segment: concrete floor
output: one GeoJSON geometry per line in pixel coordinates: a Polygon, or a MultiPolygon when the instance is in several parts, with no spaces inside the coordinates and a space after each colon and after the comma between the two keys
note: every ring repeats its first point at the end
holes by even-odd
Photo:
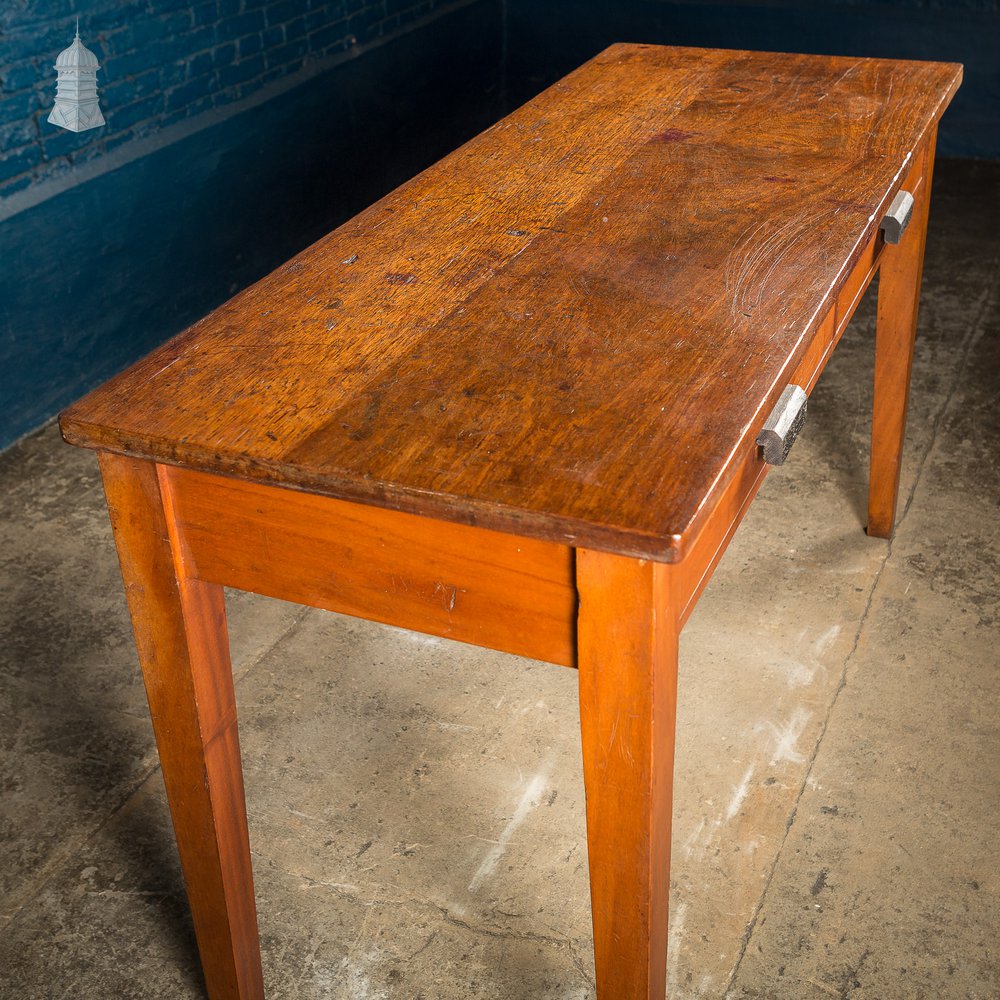
{"type": "MultiPolygon", "coordinates": [[[[1000,637],[1000,241],[1000,165],[941,162],[936,179],[898,528],[891,544],[864,535],[874,298],[870,294],[813,397],[807,426],[787,466],[771,475],[682,636],[669,979],[672,999],[1000,998],[1000,888],[997,838],[1000,738],[996,707],[1000,637]]],[[[269,998],[575,1000],[594,997],[575,672],[242,594],[232,594],[230,612],[267,990],[269,998]]],[[[0,457],[0,618],[0,997],[195,998],[204,994],[94,457],[63,445],[50,427],[0,457]]]]}

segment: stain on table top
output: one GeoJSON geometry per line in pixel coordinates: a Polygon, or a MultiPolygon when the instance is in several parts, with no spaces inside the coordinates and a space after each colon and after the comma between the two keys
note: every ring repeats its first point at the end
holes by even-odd
{"type": "Polygon", "coordinates": [[[960,83],[961,67],[950,64],[616,44],[65,411],[60,425],[71,443],[523,534],[658,559],[677,559],[709,500],[733,472],[733,457],[773,403],[855,259],[873,237],[886,204],[960,83]]]}

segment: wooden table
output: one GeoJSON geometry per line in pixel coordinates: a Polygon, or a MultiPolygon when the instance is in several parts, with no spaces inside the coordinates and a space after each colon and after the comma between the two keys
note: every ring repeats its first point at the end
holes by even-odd
{"type": "Polygon", "coordinates": [[[65,439],[98,452],[209,994],[213,999],[262,997],[263,986],[222,586],[230,586],[578,668],[598,997],[602,1000],[660,1000],[664,994],[678,634],[768,470],[755,438],[786,385],[813,387],[875,271],[880,270],[868,533],[887,538],[893,527],[937,123],[961,81],[961,66],[617,44],[63,413],[65,439]],[[901,188],[915,195],[912,221],[898,245],[885,245],[878,226],[901,188]]]}

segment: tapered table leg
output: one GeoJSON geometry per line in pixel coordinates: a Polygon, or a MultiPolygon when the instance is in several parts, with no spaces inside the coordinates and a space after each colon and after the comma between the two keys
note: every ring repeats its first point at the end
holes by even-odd
{"type": "Polygon", "coordinates": [[[580,602],[578,625],[578,656],[589,859],[598,999],[603,1000],[663,1000],[665,990],[670,848],[678,638],[677,613],[671,594],[672,566],[586,550],[577,550],[577,577],[580,602]]]}
{"type": "Polygon", "coordinates": [[[171,512],[168,484],[160,481],[155,464],[102,453],[101,467],[166,788],[210,1000],[261,1000],[263,988],[235,704],[222,588],[186,576],[171,512]]]}
{"type": "Polygon", "coordinates": [[[894,528],[905,428],[907,406],[920,292],[936,138],[930,138],[922,185],[911,221],[898,245],[884,247],[880,269],[877,317],[874,397],[869,499],[868,535],[890,538],[894,528]]]}

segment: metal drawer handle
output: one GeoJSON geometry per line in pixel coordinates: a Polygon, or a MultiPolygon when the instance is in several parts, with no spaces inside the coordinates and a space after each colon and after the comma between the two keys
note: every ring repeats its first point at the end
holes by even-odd
{"type": "Polygon", "coordinates": [[[891,244],[898,244],[910,221],[914,204],[914,198],[908,191],[900,190],[892,201],[888,213],[881,222],[880,229],[883,233],[885,242],[891,244]]]}
{"type": "Polygon", "coordinates": [[[782,465],[786,458],[804,422],[807,410],[807,394],[800,386],[792,384],[785,388],[775,407],[765,422],[757,438],[757,444],[761,446],[763,460],[769,465],[782,465]]]}

